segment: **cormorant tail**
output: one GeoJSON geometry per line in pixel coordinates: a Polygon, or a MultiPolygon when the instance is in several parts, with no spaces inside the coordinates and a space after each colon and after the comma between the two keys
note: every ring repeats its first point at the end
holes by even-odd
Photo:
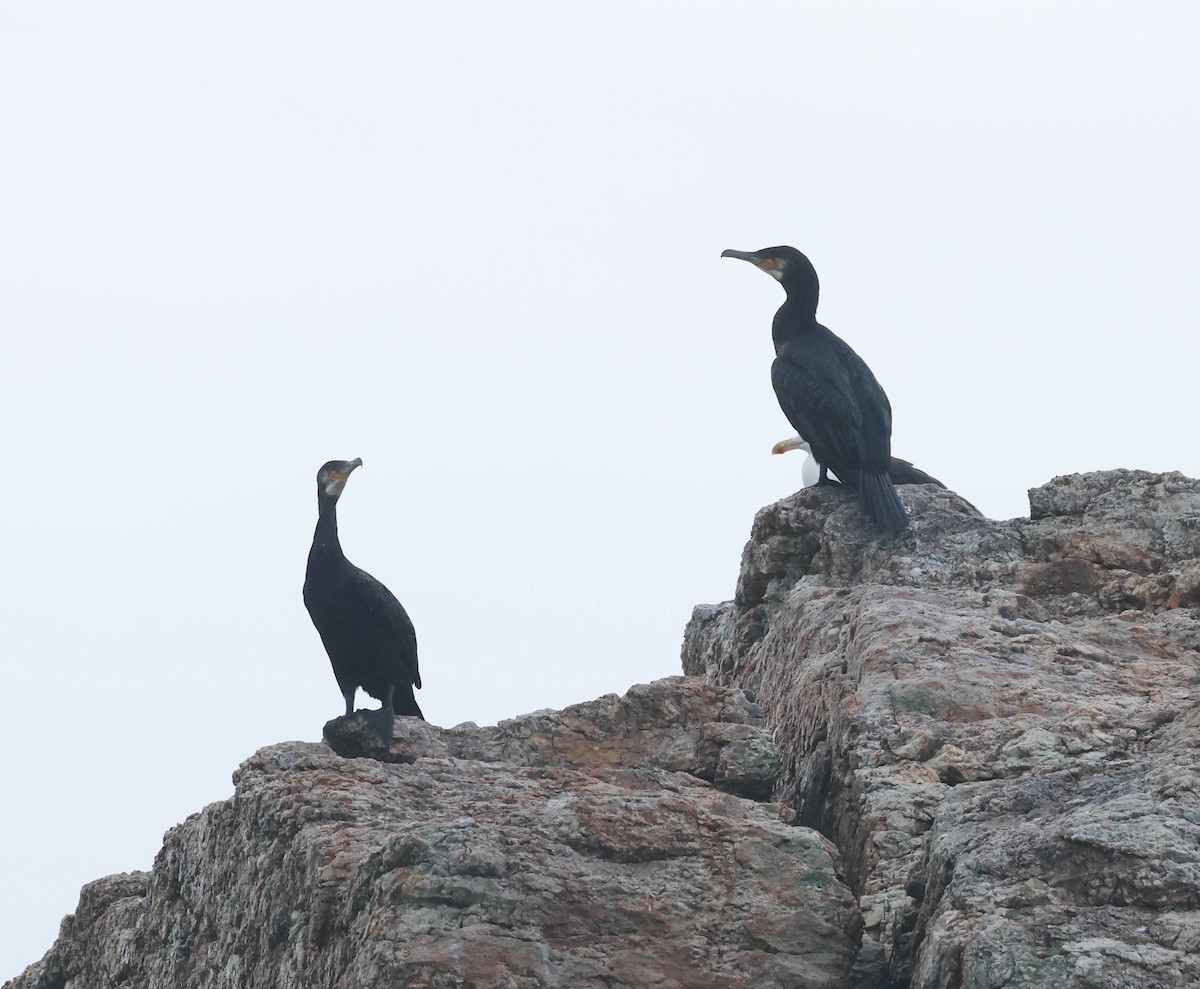
{"type": "Polygon", "coordinates": [[[871,474],[863,472],[857,476],[857,488],[860,500],[864,508],[878,526],[892,533],[898,533],[907,527],[907,517],[893,484],[888,474],[871,474]]]}
{"type": "Polygon", "coordinates": [[[422,711],[415,699],[412,684],[401,684],[396,687],[395,712],[396,716],[414,716],[425,721],[422,711]]]}
{"type": "Polygon", "coordinates": [[[893,484],[931,484],[941,488],[945,488],[944,483],[919,469],[909,462],[892,456],[889,471],[893,484]]]}

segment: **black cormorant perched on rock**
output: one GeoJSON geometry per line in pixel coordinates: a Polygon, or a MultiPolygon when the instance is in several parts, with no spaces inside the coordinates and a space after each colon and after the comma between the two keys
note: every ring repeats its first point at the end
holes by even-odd
{"type": "Polygon", "coordinates": [[[322,466],[317,476],[319,516],[309,556],[303,592],[304,603],[325,646],[346,705],[346,715],[353,714],[354,697],[358,686],[381,702],[379,732],[390,738],[394,714],[423,717],[412,690],[420,687],[415,629],[404,608],[384,584],[346,560],[337,533],[336,505],[351,472],[362,464],[361,458],[350,461],[330,461],[322,466]]]}
{"type": "MultiPolygon", "coordinates": [[[[801,469],[803,487],[813,486],[818,482],[820,465],[812,455],[810,444],[798,435],[775,443],[771,450],[771,454],[781,454],[794,450],[803,450],[808,454],[801,469]]],[[[915,467],[911,462],[893,456],[890,461],[889,474],[894,484],[930,484],[945,489],[944,483],[915,467]]]]}
{"type": "Polygon", "coordinates": [[[726,250],[721,255],[749,261],[779,280],[788,296],[774,317],[772,331],[776,354],[772,367],[772,381],[780,406],[795,429],[807,440],[820,467],[820,483],[828,483],[827,471],[832,470],[841,482],[857,492],[860,502],[877,525],[890,532],[900,532],[907,524],[907,517],[889,475],[890,463],[891,408],[885,393],[864,361],[843,341],[815,319],[820,287],[816,271],[806,256],[791,246],[779,246],[752,252],[726,250]]]}

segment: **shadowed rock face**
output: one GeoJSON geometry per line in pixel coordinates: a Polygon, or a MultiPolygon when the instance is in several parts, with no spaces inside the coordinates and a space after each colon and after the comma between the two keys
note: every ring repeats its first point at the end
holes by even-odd
{"type": "Polygon", "coordinates": [[[759,512],[744,554],[734,602],[696,608],[684,642],[684,671],[753,691],[775,730],[783,762],[776,798],[796,808],[799,820],[836,840],[863,911],[867,937],[887,953],[893,986],[1200,986],[1200,671],[1200,483],[1177,474],[1118,471],[1060,478],[1031,492],[1032,519],[998,523],[981,518],[948,491],[904,489],[913,528],[893,542],[867,532],[838,493],[809,489],[759,512]]]}
{"type": "MultiPolygon", "coordinates": [[[[560,712],[544,712],[482,729],[466,726],[444,731],[410,718],[400,719],[385,761],[337,756],[324,744],[286,743],[261,750],[235,773],[235,794],[170,831],[151,873],[106,878],[88,886],[53,950],[11,985],[23,989],[119,985],[139,987],[261,986],[672,987],[842,987],[849,978],[862,922],[849,889],[838,878],[832,844],[811,829],[792,827],[790,811],[726,792],[770,792],[779,761],[758,709],[740,691],[678,676],[560,712]]],[[[367,718],[335,722],[338,747],[381,744],[367,718]]]]}

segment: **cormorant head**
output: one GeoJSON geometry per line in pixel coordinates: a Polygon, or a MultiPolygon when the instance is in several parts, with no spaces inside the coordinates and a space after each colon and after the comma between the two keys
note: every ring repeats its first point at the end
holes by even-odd
{"type": "Polygon", "coordinates": [[[809,259],[801,252],[791,246],[775,246],[752,252],[744,252],[730,249],[722,252],[722,257],[732,257],[751,262],[783,284],[790,296],[793,292],[811,296],[815,302],[819,289],[817,274],[809,259]]]}
{"type": "Polygon", "coordinates": [[[350,461],[333,460],[326,463],[321,467],[317,477],[319,497],[332,499],[336,501],[341,494],[351,472],[362,465],[361,457],[350,461]]]}

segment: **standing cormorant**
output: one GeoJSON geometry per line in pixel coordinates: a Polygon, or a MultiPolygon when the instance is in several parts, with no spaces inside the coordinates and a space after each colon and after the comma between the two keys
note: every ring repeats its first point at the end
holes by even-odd
{"type": "Polygon", "coordinates": [[[772,333],[776,354],[772,367],[772,381],[780,406],[793,427],[807,440],[820,467],[819,483],[828,483],[827,470],[832,470],[841,482],[856,491],[865,510],[880,527],[895,534],[907,526],[907,518],[888,473],[890,466],[891,409],[888,399],[869,368],[849,346],[815,319],[820,285],[814,268],[806,256],[791,246],[777,246],[754,252],[726,250],[721,255],[749,261],[779,280],[788,296],[773,319],[772,333]]]}
{"type": "Polygon", "coordinates": [[[358,686],[382,703],[378,727],[382,735],[390,738],[395,714],[424,718],[412,691],[420,686],[415,629],[404,608],[383,584],[345,559],[337,533],[336,505],[351,472],[362,464],[361,458],[350,461],[330,461],[322,466],[317,476],[319,516],[308,560],[303,593],[304,603],[328,653],[340,689],[345,699],[347,716],[353,714],[354,697],[358,686]]]}
{"type": "MultiPolygon", "coordinates": [[[[809,487],[818,483],[820,465],[813,456],[810,444],[797,434],[796,436],[775,443],[771,450],[771,454],[781,454],[794,450],[802,450],[808,454],[801,468],[802,486],[809,487]]],[[[930,484],[945,489],[944,483],[915,467],[911,462],[893,456],[890,460],[889,475],[894,484],[930,484]]]]}

